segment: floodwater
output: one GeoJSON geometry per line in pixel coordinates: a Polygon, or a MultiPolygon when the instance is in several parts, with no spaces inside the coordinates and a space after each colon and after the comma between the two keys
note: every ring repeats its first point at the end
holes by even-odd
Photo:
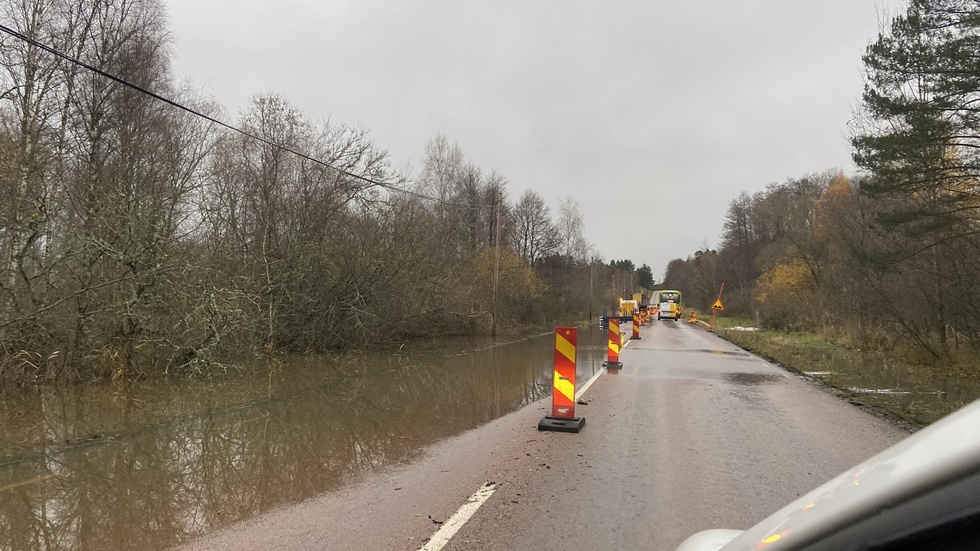
{"type": "MultiPolygon", "coordinates": [[[[0,550],[166,549],[209,531],[321,493],[333,491],[365,477],[376,469],[420,459],[427,447],[552,395],[553,332],[504,345],[473,339],[418,342],[384,353],[365,351],[334,358],[304,357],[266,361],[242,374],[232,374],[215,381],[105,383],[67,391],[46,391],[14,398],[0,398],[0,550]]],[[[577,381],[580,386],[599,370],[606,351],[601,335],[579,330],[577,381]]]]}

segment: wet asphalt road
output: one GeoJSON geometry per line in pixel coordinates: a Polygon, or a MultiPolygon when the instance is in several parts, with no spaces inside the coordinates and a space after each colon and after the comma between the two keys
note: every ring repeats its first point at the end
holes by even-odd
{"type": "Polygon", "coordinates": [[[587,417],[586,427],[578,434],[538,432],[535,425],[551,406],[545,400],[433,447],[421,461],[387,470],[351,484],[347,489],[276,510],[190,543],[185,549],[418,549],[484,482],[495,482],[499,488],[443,549],[531,550],[672,549],[691,533],[708,528],[746,528],[798,496],[908,435],[905,430],[698,328],[667,320],[651,322],[622,352],[623,369],[617,374],[603,373],[582,397],[590,404],[577,406],[577,414],[587,417]]]}

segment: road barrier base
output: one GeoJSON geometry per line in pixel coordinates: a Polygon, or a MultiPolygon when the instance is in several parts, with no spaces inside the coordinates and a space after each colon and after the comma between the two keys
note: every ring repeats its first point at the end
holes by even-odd
{"type": "Polygon", "coordinates": [[[538,431],[552,431],[578,433],[583,427],[585,423],[585,417],[580,417],[570,418],[570,419],[546,416],[538,423],[538,431]]]}
{"type": "Polygon", "coordinates": [[[641,340],[641,337],[639,336],[631,336],[630,340],[641,340]]]}
{"type": "Polygon", "coordinates": [[[623,367],[623,363],[621,362],[611,362],[607,360],[608,361],[603,361],[602,366],[606,368],[615,369],[619,369],[623,367]]]}

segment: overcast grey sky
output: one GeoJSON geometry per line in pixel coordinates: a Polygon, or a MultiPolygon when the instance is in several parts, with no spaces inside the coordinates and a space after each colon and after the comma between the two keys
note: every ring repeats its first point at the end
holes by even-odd
{"type": "Polygon", "coordinates": [[[717,246],[728,203],[742,191],[755,192],[771,183],[836,168],[853,173],[845,128],[861,98],[863,49],[878,35],[881,22],[906,4],[901,0],[240,0],[167,0],[175,43],[175,73],[212,94],[226,108],[233,123],[251,95],[276,91],[314,120],[326,118],[367,128],[376,144],[391,151],[395,166],[419,169],[426,143],[439,132],[460,146],[469,161],[487,171],[495,169],[507,178],[512,199],[530,188],[542,196],[555,214],[561,199],[571,197],[582,205],[586,237],[607,260],[629,258],[638,266],[647,262],[659,282],[669,259],[688,256],[704,245],[717,246]]]}

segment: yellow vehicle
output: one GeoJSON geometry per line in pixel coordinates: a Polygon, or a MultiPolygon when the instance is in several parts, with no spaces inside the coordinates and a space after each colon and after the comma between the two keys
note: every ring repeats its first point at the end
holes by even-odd
{"type": "Polygon", "coordinates": [[[634,311],[638,306],[637,301],[633,300],[624,300],[620,299],[620,316],[632,316],[634,311]]]}
{"type": "Polygon", "coordinates": [[[654,299],[654,305],[658,308],[657,315],[657,320],[666,319],[671,319],[676,320],[681,318],[682,314],[682,301],[681,292],[677,290],[661,290],[655,292],[654,299]]]}

